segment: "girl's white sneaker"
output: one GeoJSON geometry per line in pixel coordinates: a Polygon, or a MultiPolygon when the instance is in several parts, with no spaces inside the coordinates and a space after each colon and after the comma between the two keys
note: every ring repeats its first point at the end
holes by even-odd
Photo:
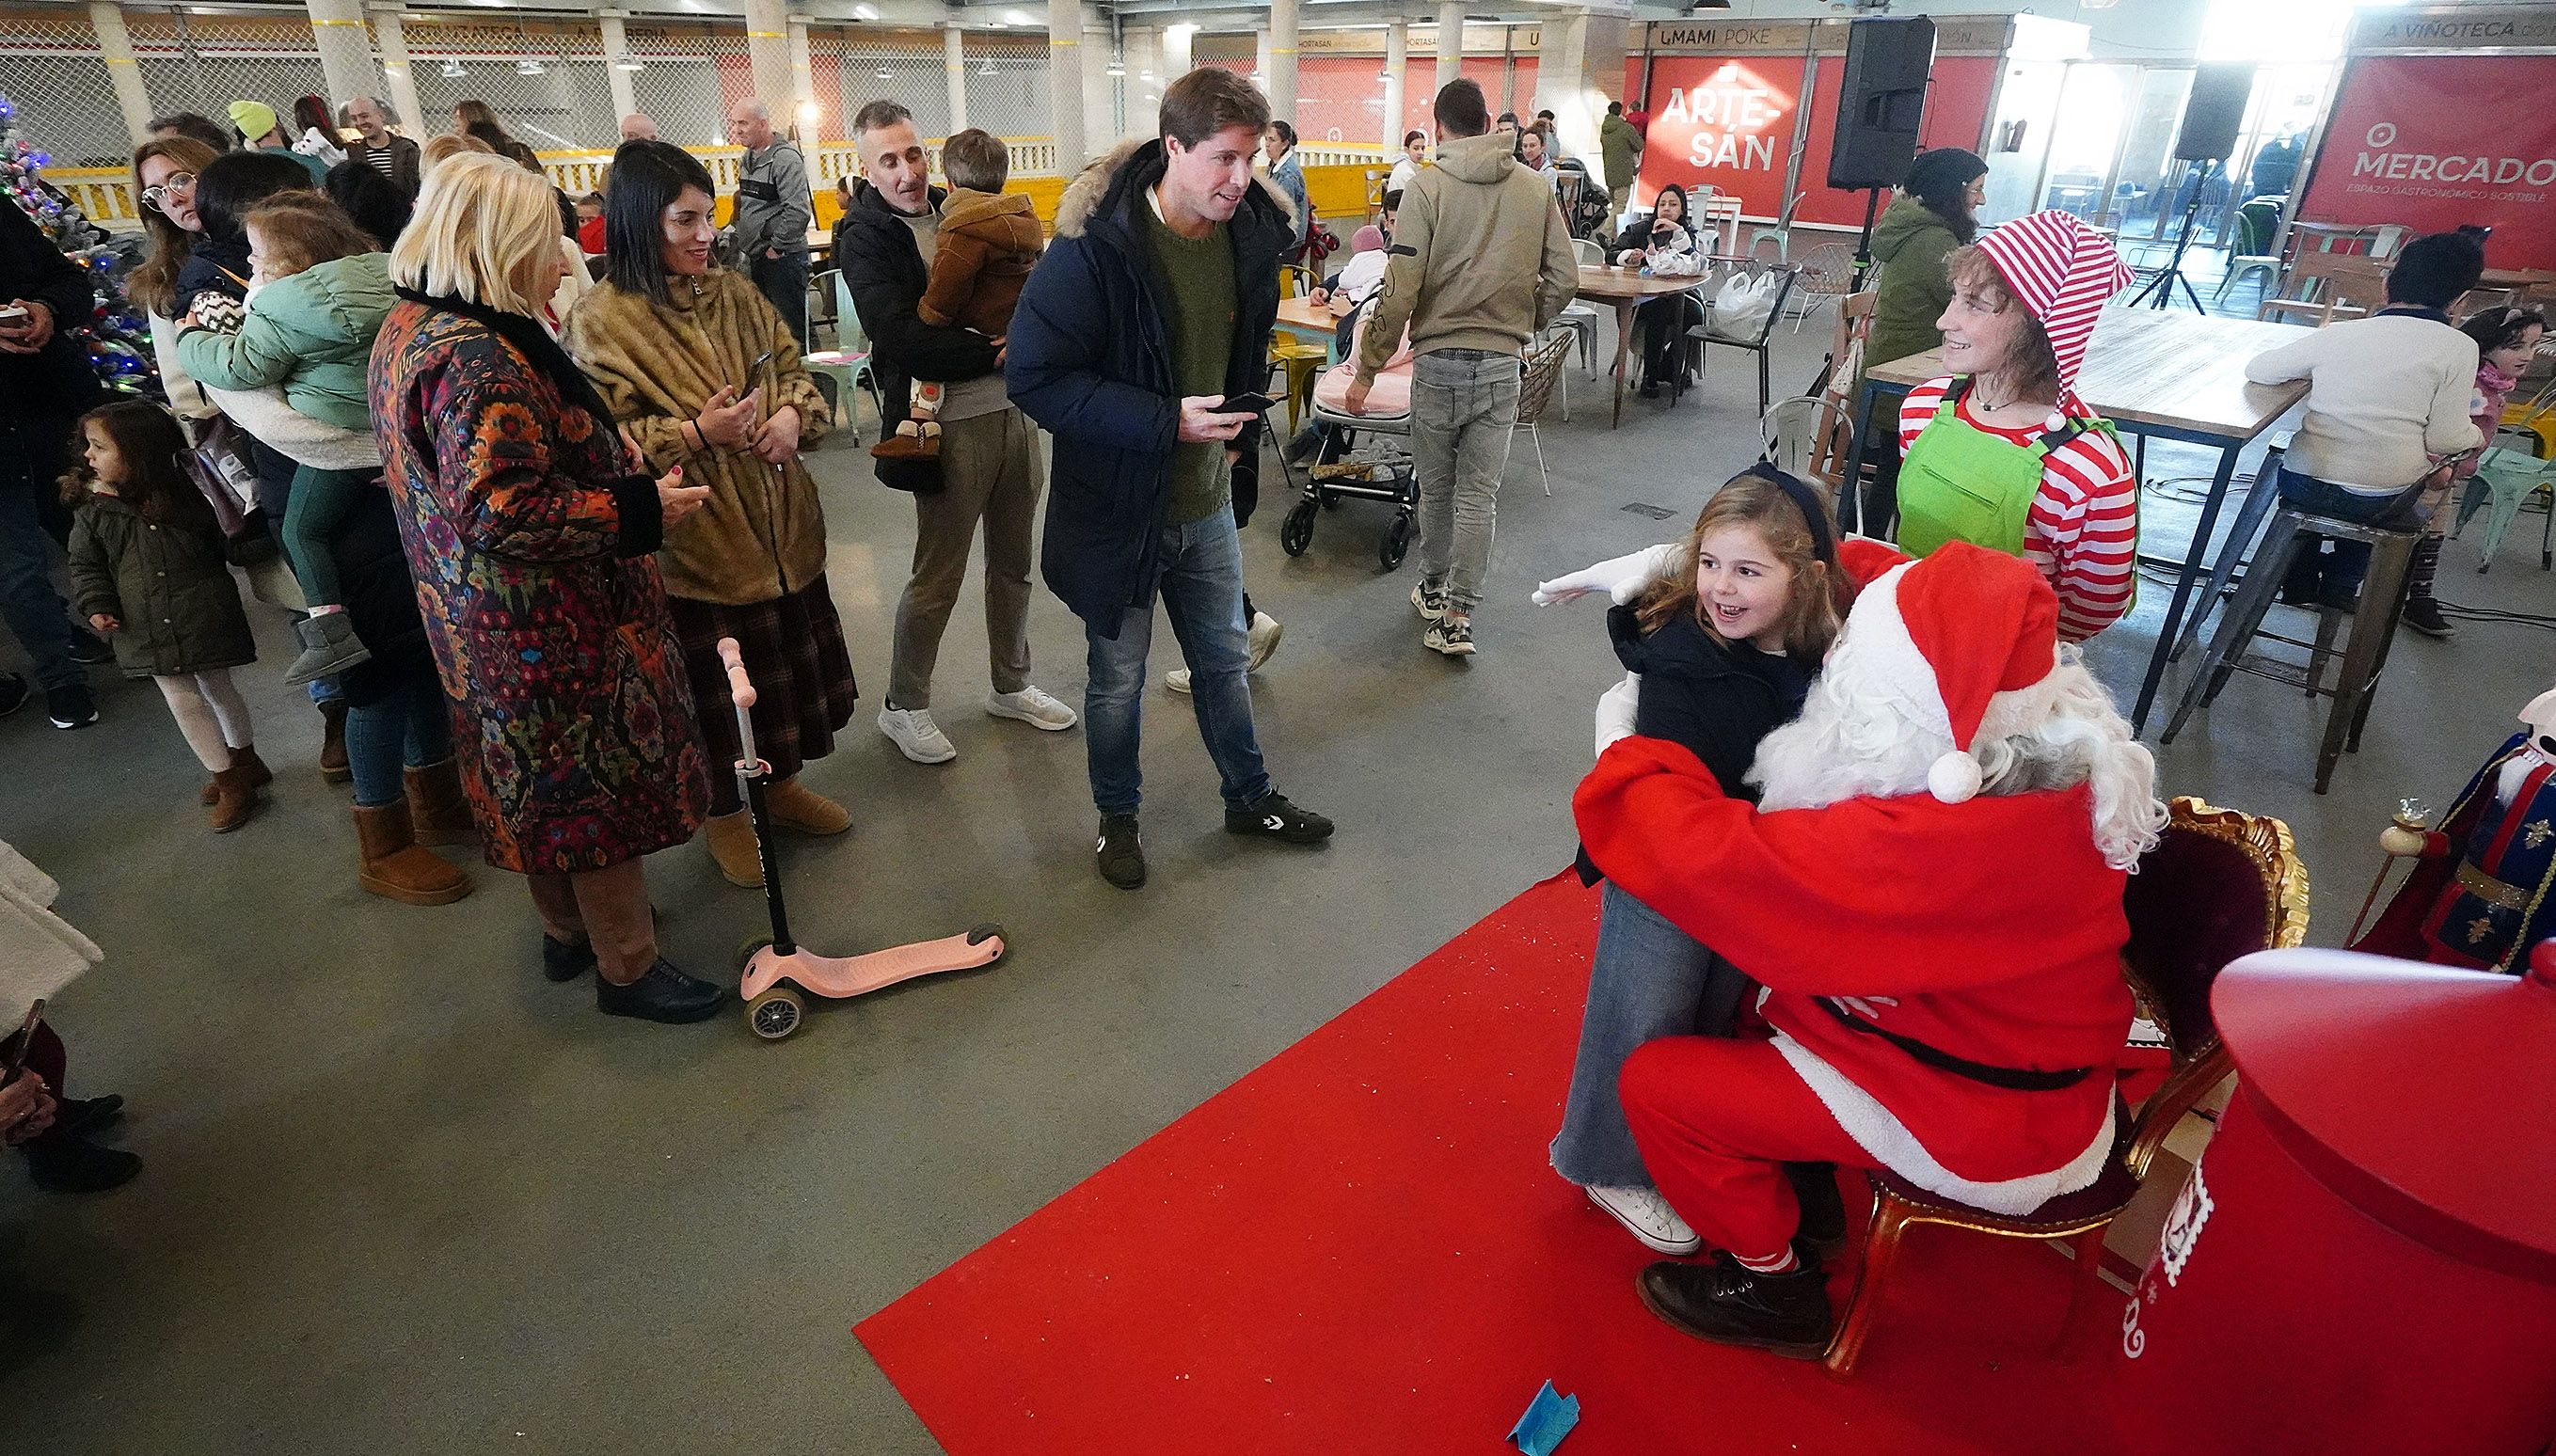
{"type": "Polygon", "coordinates": [[[1623,1185],[1590,1185],[1585,1188],[1592,1201],[1614,1219],[1646,1247],[1658,1253],[1674,1257],[1692,1256],[1700,1251],[1701,1239],[1655,1188],[1623,1185]]]}

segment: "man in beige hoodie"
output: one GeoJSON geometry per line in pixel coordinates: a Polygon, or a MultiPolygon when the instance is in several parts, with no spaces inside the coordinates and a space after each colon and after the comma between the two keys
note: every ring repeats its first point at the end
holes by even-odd
{"type": "Polygon", "coordinates": [[[1415,353],[1410,437],[1420,492],[1419,581],[1411,601],[1429,624],[1423,645],[1452,658],[1474,654],[1470,614],[1480,598],[1520,389],[1522,348],[1552,321],[1576,293],[1577,266],[1566,224],[1547,180],[1517,164],[1506,138],[1489,133],[1487,105],[1477,82],[1460,78],[1439,90],[1433,107],[1441,138],[1437,163],[1407,186],[1383,283],[1360,351],[1346,405],[1357,412],[1377,371],[1407,331],[1415,353]]]}

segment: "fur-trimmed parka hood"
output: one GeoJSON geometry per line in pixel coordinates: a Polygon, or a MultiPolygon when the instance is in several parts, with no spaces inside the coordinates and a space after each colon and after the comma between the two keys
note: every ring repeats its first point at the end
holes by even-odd
{"type": "MultiPolygon", "coordinates": [[[[1161,177],[1166,165],[1160,139],[1125,140],[1086,166],[1069,185],[1061,198],[1056,219],[1056,234],[1060,237],[1081,237],[1106,202],[1113,213],[1140,186],[1150,186],[1161,177]]],[[[1254,175],[1254,186],[1245,194],[1242,209],[1265,208],[1292,234],[1296,213],[1291,199],[1273,185],[1265,175],[1254,175]]]]}

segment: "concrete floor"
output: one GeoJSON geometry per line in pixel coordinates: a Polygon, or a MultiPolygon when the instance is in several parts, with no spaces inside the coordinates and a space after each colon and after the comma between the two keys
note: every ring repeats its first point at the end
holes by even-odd
{"type": "MultiPolygon", "coordinates": [[[[1478,659],[1461,666],[1422,651],[1402,572],[1376,570],[1382,507],[1328,513],[1307,557],[1281,554],[1274,506],[1245,534],[1254,596],[1286,623],[1285,646],[1254,687],[1261,736],[1280,787],[1341,823],[1328,849],[1295,853],[1227,838],[1184,700],[1150,688],[1149,888],[1130,897],[1096,880],[1081,741],[984,717],[980,617],[964,604],[946,647],[938,708],[961,755],[940,769],[907,765],[871,727],[912,518],[848,447],[818,455],[832,534],[831,579],[866,689],[860,718],[808,782],[853,805],[851,835],[788,848],[796,928],[815,947],[847,951],[1001,919],[1017,949],[999,968],[824,1012],[791,1042],[759,1044],[734,1018],[671,1031],[597,1017],[587,988],[541,981],[522,889],[483,868],[478,895],[450,909],[404,909],[356,890],[344,794],[313,772],[319,718],[279,681],[285,624],[260,614],[265,663],[248,676],[277,783],[268,811],[236,835],[210,836],[192,794],[200,776],[146,683],[108,685],[102,727],[59,734],[33,710],[0,722],[0,833],[64,882],[63,911],[110,954],[55,1007],[74,1053],[74,1091],[123,1091],[145,1176],[98,1199],[36,1196],[12,1168],[0,1181],[0,1449],[41,1453],[935,1451],[934,1443],[848,1334],[848,1327],[1176,1118],[1571,857],[1568,795],[1590,760],[1592,700],[1615,674],[1597,606],[1530,608],[1532,581],[1674,534],[1626,505],[1657,504],[1683,520],[1756,449],[1746,358],[1723,355],[1706,390],[1677,407],[1634,401],[1612,433],[1585,376],[1576,422],[1546,429],[1550,500],[1523,438],[1513,456],[1478,659]]],[[[2456,642],[2402,641],[2364,745],[2323,798],[2308,790],[2319,707],[2246,678],[2163,756],[2165,789],[2289,819],[2317,876],[2317,939],[2340,939],[2375,864],[2371,840],[2399,793],[2447,797],[2551,674],[2550,639],[2534,627],[2470,624],[2456,642]]],[[[723,886],[697,845],[651,865],[671,955],[713,976],[764,922],[758,898],[723,886]]],[[[2491,576],[2456,543],[2443,585],[2450,599],[2546,613],[2556,605],[2525,517],[2491,576]]],[[[1033,618],[1039,682],[1076,701],[1084,679],[1078,624],[1044,594],[1033,618]]],[[[2166,596],[2147,582],[2139,615],[2095,646],[2094,662],[2126,698],[2166,596]]],[[[1776,378],[1798,388],[1818,367],[1825,327],[1779,337],[1776,378]]],[[[2206,472],[2195,451],[2152,450],[2152,478],[2206,472]]],[[[2160,491],[2145,514],[2158,539],[2190,519],[2160,491]]]]}

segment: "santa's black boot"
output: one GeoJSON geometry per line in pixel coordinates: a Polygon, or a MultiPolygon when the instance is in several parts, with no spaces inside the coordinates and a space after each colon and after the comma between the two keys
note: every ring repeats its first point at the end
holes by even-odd
{"type": "Polygon", "coordinates": [[[1825,1253],[1833,1253],[1844,1246],[1848,1232],[1845,1205],[1838,1185],[1835,1164],[1827,1162],[1786,1162],[1782,1167],[1796,1194],[1799,1211],[1797,1239],[1825,1253]]]}
{"type": "Polygon", "coordinates": [[[1665,1322],[1693,1336],[1738,1347],[1760,1349],[1792,1358],[1816,1361],[1824,1355],[1833,1333],[1833,1318],[1818,1255],[1796,1244],[1799,1269],[1775,1275],[1746,1271],[1728,1252],[1718,1253],[1712,1266],[1669,1261],[1652,1264],[1636,1278],[1643,1303],[1665,1322]]]}

